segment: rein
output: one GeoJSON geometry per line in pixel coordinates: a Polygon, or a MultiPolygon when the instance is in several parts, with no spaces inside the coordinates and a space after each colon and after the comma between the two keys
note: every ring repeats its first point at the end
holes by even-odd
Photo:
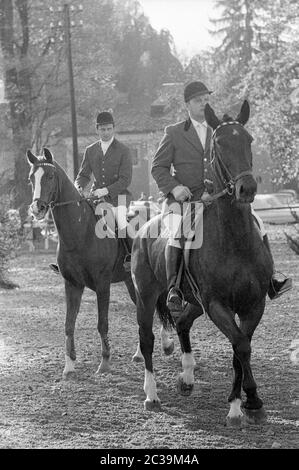
{"type": "Polygon", "coordinates": [[[68,205],[74,203],[78,205],[78,206],[84,201],[88,201],[88,202],[102,199],[100,198],[99,198],[91,196],[92,197],[81,197],[81,199],[79,200],[71,200],[63,202],[56,202],[52,201],[47,205],[52,209],[58,206],[68,205]]]}

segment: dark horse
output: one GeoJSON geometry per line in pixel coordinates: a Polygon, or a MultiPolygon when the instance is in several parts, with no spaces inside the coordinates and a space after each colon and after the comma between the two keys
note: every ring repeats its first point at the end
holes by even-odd
{"type": "Polygon", "coordinates": [[[238,117],[234,120],[225,115],[222,121],[218,119],[210,106],[206,104],[205,111],[206,122],[213,128],[211,162],[215,192],[210,204],[205,207],[203,218],[203,243],[201,248],[190,250],[189,270],[201,295],[198,299],[183,273],[181,288],[188,306],[178,318],[172,319],[166,304],[166,293],[165,250],[167,239],[162,237],[151,238],[150,233],[160,233],[161,216],[157,216],[142,227],[133,243],[132,256],[132,273],[137,299],[137,315],[139,327],[140,346],[145,362],[145,377],[144,390],[146,394],[145,408],[149,410],[161,409],[153,373],[152,355],[154,339],[152,331],[154,308],[175,324],[181,347],[183,372],[179,376],[178,389],[181,394],[190,395],[194,384],[194,361],[191,348],[189,333],[194,320],[205,310],[209,317],[228,339],[233,346],[233,358],[234,378],[231,393],[229,397],[230,409],[227,419],[228,423],[239,424],[243,418],[259,423],[265,415],[251,369],[250,361],[252,336],[263,315],[266,296],[273,270],[272,259],[253,220],[250,204],[254,199],[257,186],[252,174],[251,136],[243,127],[249,119],[249,103],[245,100],[238,117]],[[241,396],[241,386],[246,394],[246,400],[242,405],[241,396]],[[239,327],[235,319],[236,314],[239,318],[239,327]]]}
{"type": "Polygon", "coordinates": [[[124,281],[132,299],[135,304],[135,293],[130,273],[125,271],[122,263],[124,252],[122,246],[116,238],[98,237],[96,233],[97,219],[94,210],[87,201],[83,199],[64,171],[53,158],[51,153],[48,149],[44,149],[44,156],[37,157],[29,150],[26,155],[31,166],[29,178],[33,187],[33,201],[31,205],[31,211],[36,218],[42,219],[50,206],[59,237],[57,262],[65,283],[66,304],[67,308],[65,326],[66,344],[65,367],[63,373],[64,378],[75,372],[74,366],[76,357],[74,339],[75,322],[79,311],[82,296],[85,286],[96,292],[98,308],[98,330],[100,334],[102,347],[102,360],[98,369],[99,373],[108,371],[110,360],[110,348],[108,336],[108,312],[111,283],[124,281]]]}

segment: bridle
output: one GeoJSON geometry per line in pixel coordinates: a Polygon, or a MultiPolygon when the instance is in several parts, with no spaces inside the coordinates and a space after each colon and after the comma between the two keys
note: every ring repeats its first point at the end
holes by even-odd
{"type": "MultiPolygon", "coordinates": [[[[35,198],[32,202],[39,201],[43,204],[48,208],[53,209],[58,206],[61,206],[70,204],[75,203],[78,205],[84,200],[90,199],[88,198],[83,198],[83,197],[79,200],[72,200],[61,202],[56,202],[57,196],[58,183],[56,180],[56,188],[54,192],[53,199],[53,200],[49,202],[43,201],[43,200],[39,198],[35,198]]],[[[55,174],[57,173],[56,168],[54,164],[45,162],[40,162],[42,163],[34,164],[35,168],[47,166],[53,167],[55,174]]]]}
{"type": "Polygon", "coordinates": [[[219,181],[220,185],[223,189],[211,197],[215,199],[224,195],[227,194],[231,196],[234,194],[237,181],[241,178],[245,176],[252,176],[252,169],[245,170],[241,172],[235,176],[233,176],[223,161],[219,152],[216,152],[215,144],[216,136],[217,131],[221,128],[228,125],[237,125],[242,127],[243,130],[243,125],[238,121],[225,121],[227,122],[220,123],[214,130],[212,134],[212,149],[211,153],[212,157],[211,163],[210,163],[214,173],[215,179],[219,181]]]}

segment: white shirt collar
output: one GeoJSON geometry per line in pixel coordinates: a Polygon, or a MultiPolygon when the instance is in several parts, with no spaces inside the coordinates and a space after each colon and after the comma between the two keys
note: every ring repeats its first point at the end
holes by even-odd
{"type": "Polygon", "coordinates": [[[194,126],[194,127],[198,127],[202,126],[207,127],[207,124],[205,120],[201,122],[198,121],[190,117],[191,121],[194,126]]]}
{"type": "Polygon", "coordinates": [[[99,143],[104,153],[106,152],[109,147],[112,143],[114,139],[114,135],[109,141],[102,141],[100,138],[99,143]]]}

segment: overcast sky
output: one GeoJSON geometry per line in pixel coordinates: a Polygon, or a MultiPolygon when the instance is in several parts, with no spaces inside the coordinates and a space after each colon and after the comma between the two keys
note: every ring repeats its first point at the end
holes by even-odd
{"type": "Polygon", "coordinates": [[[209,47],[217,45],[217,39],[212,38],[208,31],[212,26],[209,22],[209,18],[215,18],[219,17],[219,10],[215,8],[215,0],[138,0],[142,6],[145,13],[149,18],[152,26],[159,31],[163,28],[168,29],[173,36],[176,47],[179,53],[184,52],[191,56],[200,51],[209,47]]]}

